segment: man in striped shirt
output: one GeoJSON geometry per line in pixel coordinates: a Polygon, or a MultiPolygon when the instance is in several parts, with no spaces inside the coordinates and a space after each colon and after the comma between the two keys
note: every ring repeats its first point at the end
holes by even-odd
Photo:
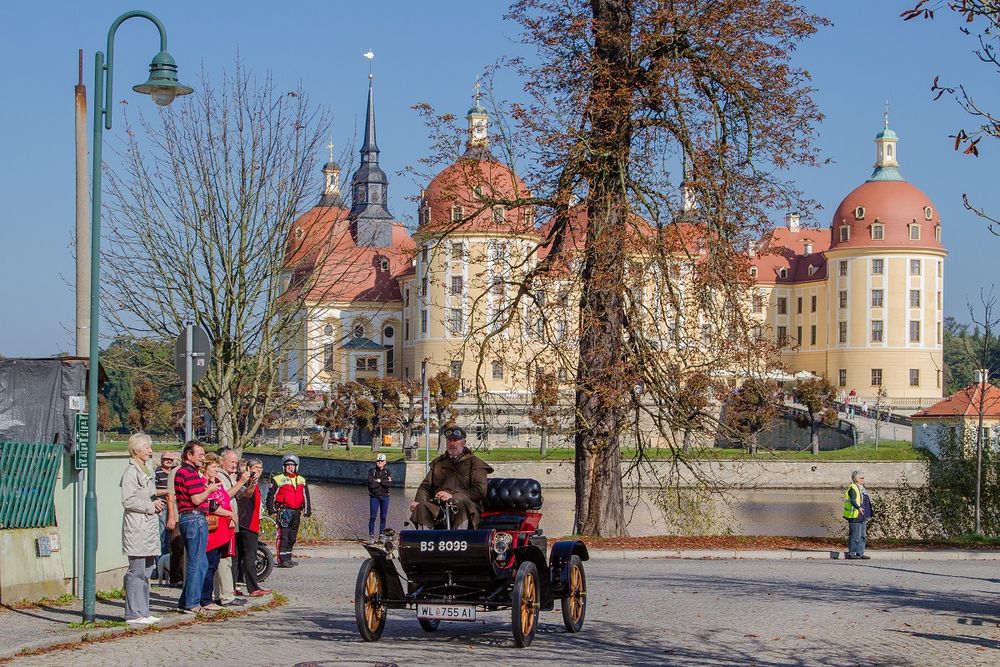
{"type": "Polygon", "coordinates": [[[182,464],[174,476],[174,493],[178,516],[178,526],[185,542],[186,564],[184,587],[179,602],[179,611],[195,613],[199,612],[203,586],[208,567],[206,552],[208,533],[207,512],[209,495],[219,488],[219,483],[207,484],[199,471],[205,456],[204,446],[199,442],[193,439],[185,444],[182,455],[182,464]]]}

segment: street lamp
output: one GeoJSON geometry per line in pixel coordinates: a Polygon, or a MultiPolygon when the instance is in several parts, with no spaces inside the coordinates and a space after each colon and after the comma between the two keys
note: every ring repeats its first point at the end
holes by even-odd
{"type": "MultiPolygon", "coordinates": [[[[129,11],[118,17],[110,27],[107,39],[107,63],[103,52],[98,51],[95,56],[95,72],[92,182],[90,316],[88,399],[88,427],[91,433],[97,433],[99,346],[99,272],[103,130],[112,128],[113,60],[114,37],[119,26],[128,19],[138,17],[150,20],[160,32],[160,52],[152,59],[148,81],[133,87],[134,91],[150,95],[158,106],[168,106],[176,96],[190,94],[194,89],[178,83],[176,63],[167,51],[167,39],[164,27],[154,15],[144,11],[129,11]]],[[[95,617],[97,532],[96,476],[96,441],[92,441],[87,451],[87,490],[85,498],[85,511],[83,607],[83,622],[93,622],[95,617]]]]}

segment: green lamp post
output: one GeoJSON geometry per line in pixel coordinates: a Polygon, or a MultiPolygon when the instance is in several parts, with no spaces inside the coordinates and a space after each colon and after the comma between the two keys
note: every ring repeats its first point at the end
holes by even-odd
{"type": "MultiPolygon", "coordinates": [[[[158,106],[168,106],[177,96],[189,94],[194,90],[178,82],[176,63],[167,51],[167,37],[162,23],[153,15],[144,11],[129,11],[118,17],[110,27],[107,39],[107,62],[103,52],[97,51],[95,59],[92,189],[90,307],[89,368],[88,389],[88,416],[90,433],[97,433],[99,346],[99,272],[103,130],[112,128],[113,62],[114,37],[119,26],[128,19],[138,17],[150,20],[160,32],[160,50],[150,64],[149,78],[145,83],[132,87],[136,92],[150,95],[158,106]]],[[[87,487],[84,509],[85,530],[84,545],[83,621],[93,623],[95,616],[96,584],[97,524],[96,479],[96,439],[87,450],[87,487]]]]}

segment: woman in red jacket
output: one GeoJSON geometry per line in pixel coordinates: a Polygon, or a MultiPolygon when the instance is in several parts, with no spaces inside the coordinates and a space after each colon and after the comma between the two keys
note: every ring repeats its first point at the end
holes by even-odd
{"type": "MultiPolygon", "coordinates": [[[[202,588],[201,605],[204,611],[220,611],[223,607],[214,603],[213,599],[214,587],[214,577],[221,558],[235,553],[233,547],[236,525],[229,495],[225,488],[220,486],[208,496],[209,512],[218,517],[216,527],[212,530],[211,521],[206,550],[208,568],[202,588]]],[[[208,484],[219,481],[218,476],[221,466],[221,458],[212,452],[205,455],[202,473],[208,484]]]]}

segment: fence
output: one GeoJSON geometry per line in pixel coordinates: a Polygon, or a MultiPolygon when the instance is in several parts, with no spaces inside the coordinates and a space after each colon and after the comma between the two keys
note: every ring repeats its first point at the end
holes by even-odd
{"type": "Polygon", "coordinates": [[[0,442],[0,529],[41,527],[55,525],[54,490],[59,469],[65,449],[62,445],[15,442],[0,442]]]}

